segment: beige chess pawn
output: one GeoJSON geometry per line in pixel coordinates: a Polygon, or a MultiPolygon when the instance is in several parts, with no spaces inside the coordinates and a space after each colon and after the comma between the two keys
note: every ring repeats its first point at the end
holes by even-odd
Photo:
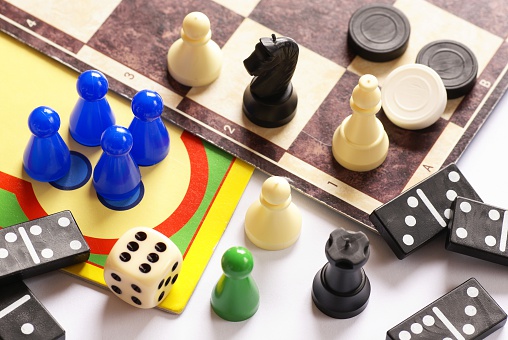
{"type": "Polygon", "coordinates": [[[220,48],[211,38],[210,22],[207,16],[200,12],[191,12],[184,18],[181,31],[181,38],[174,42],[170,48],[167,57],[168,71],[175,80],[184,85],[191,86],[203,86],[211,83],[218,78],[222,67],[222,52],[220,48]]]}
{"type": "Polygon", "coordinates": [[[282,177],[274,176],[269,178],[263,183],[259,200],[256,201],[248,208],[245,219],[245,232],[250,241],[260,248],[268,250],[280,250],[288,247],[295,243],[299,237],[301,230],[302,219],[300,211],[292,201],[291,194],[291,188],[287,180],[282,177]]]}
{"type": "Polygon", "coordinates": [[[383,163],[386,158],[388,152],[389,142],[388,137],[380,120],[375,116],[381,107],[381,93],[378,87],[378,82],[376,77],[372,75],[365,75],[360,78],[358,85],[354,89],[350,101],[350,106],[353,111],[352,115],[348,116],[344,120],[334,133],[332,143],[332,149],[333,155],[337,162],[347,169],[354,171],[368,171],[374,169],[383,163]]]}

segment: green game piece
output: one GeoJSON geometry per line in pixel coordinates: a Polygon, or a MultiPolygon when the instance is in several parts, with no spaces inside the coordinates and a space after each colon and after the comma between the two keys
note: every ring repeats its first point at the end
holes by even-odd
{"type": "Polygon", "coordinates": [[[211,305],[216,314],[222,318],[229,321],[242,321],[247,319],[255,314],[259,306],[259,291],[257,286],[250,274],[254,265],[253,257],[249,250],[243,247],[237,246],[229,249],[225,252],[222,258],[221,263],[224,273],[219,280],[213,290],[211,298],[211,305]]]}

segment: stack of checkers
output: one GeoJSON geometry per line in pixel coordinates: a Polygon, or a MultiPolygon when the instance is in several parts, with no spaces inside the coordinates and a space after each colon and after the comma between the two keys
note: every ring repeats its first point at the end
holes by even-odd
{"type": "MultiPolygon", "coordinates": [[[[404,129],[416,130],[425,128],[436,122],[444,111],[448,99],[453,99],[466,95],[474,86],[478,71],[478,62],[472,51],[462,43],[450,40],[440,40],[429,43],[421,49],[416,58],[416,63],[407,65],[394,69],[387,77],[382,85],[382,92],[383,110],[392,123],[404,129]]],[[[362,6],[350,18],[348,30],[348,43],[351,49],[362,58],[375,62],[387,62],[395,59],[403,55],[407,48],[410,35],[410,25],[406,16],[399,10],[392,6],[379,4],[362,6]]]]}
{"type": "Polygon", "coordinates": [[[375,209],[370,216],[371,221],[399,259],[403,259],[411,253],[426,244],[432,239],[443,232],[448,232],[445,249],[508,266],[507,242],[508,230],[508,214],[506,210],[483,203],[478,195],[455,164],[451,164],[409,189],[389,202],[375,209]]]}

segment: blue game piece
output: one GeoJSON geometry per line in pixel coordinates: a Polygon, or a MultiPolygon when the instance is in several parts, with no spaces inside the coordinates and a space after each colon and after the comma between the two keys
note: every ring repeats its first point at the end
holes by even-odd
{"type": "Polygon", "coordinates": [[[117,201],[127,199],[136,194],[140,188],[141,182],[141,176],[140,171],[129,152],[132,148],[133,144],[133,139],[131,133],[124,127],[113,125],[105,130],[101,139],[101,145],[103,152],[93,172],[93,185],[98,195],[107,200],[117,201]]]}
{"type": "Polygon", "coordinates": [[[139,166],[148,166],[153,165],[163,160],[169,152],[170,140],[168,132],[160,116],[163,110],[163,102],[161,96],[156,92],[148,90],[142,90],[135,95],[132,100],[132,110],[135,116],[130,124],[129,129],[133,136],[134,144],[130,153],[139,166]]]}
{"type": "Polygon", "coordinates": [[[101,144],[101,136],[105,129],[116,123],[110,105],[105,97],[109,86],[107,79],[101,72],[94,70],[89,70],[82,73],[78,78],[76,87],[80,97],[77,102],[71,114],[69,127],[71,136],[79,143],[88,146],[97,146],[101,144]]]}
{"type": "Polygon", "coordinates": [[[30,138],[23,155],[23,166],[27,174],[35,180],[43,182],[49,182],[58,180],[68,173],[70,166],[70,151],[58,132],[60,125],[60,119],[58,114],[51,108],[44,106],[40,106],[33,110],[28,119],[28,125],[33,135],[30,138]]]}

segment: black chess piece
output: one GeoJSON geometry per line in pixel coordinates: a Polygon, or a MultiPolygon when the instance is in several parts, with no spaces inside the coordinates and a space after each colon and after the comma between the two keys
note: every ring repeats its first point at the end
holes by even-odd
{"type": "Polygon", "coordinates": [[[343,319],[354,317],[360,313],[366,308],[369,298],[371,289],[369,280],[362,267],[367,261],[370,254],[369,241],[366,235],[361,232],[351,232],[339,227],[331,233],[325,247],[326,256],[329,262],[324,265],[322,269],[317,272],[314,279],[312,289],[312,299],[317,308],[327,315],[334,318],[343,319]]]}
{"type": "Polygon", "coordinates": [[[296,92],[291,84],[291,80],[295,70],[298,59],[299,49],[297,44],[293,39],[286,37],[281,37],[277,38],[273,33],[271,38],[261,38],[254,51],[248,58],[244,60],[244,66],[251,76],[255,76],[244,92],[243,101],[243,110],[248,119],[259,126],[271,128],[278,127],[286,124],[293,119],[295,114],[298,100],[296,92]]]}

